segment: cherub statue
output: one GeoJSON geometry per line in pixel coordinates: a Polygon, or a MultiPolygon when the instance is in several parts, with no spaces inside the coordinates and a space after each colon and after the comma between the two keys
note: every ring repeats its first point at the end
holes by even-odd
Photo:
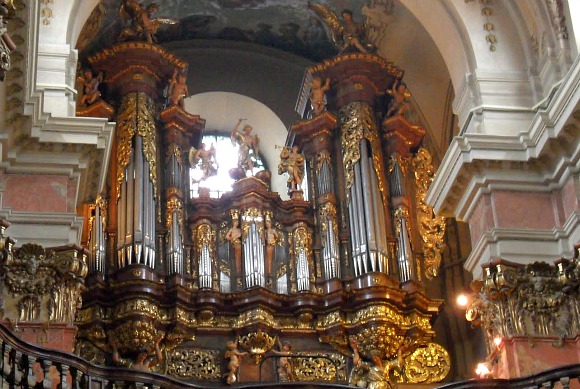
{"type": "Polygon", "coordinates": [[[215,159],[216,157],[216,149],[213,144],[210,147],[207,151],[205,143],[201,143],[199,150],[191,146],[189,153],[189,158],[190,166],[193,167],[200,165],[202,172],[202,177],[197,181],[202,181],[208,178],[217,174],[217,164],[215,159]]]}
{"type": "Polygon", "coordinates": [[[304,176],[304,156],[298,152],[299,147],[295,145],[291,149],[288,147],[283,147],[280,156],[281,160],[278,167],[278,174],[288,173],[289,177],[287,181],[288,185],[290,191],[296,191],[301,184],[304,176]]]}
{"type": "Polygon", "coordinates": [[[363,53],[367,53],[370,51],[365,47],[366,33],[363,25],[354,21],[352,11],[346,8],[341,12],[342,22],[335,13],[328,8],[320,4],[308,2],[308,7],[312,10],[324,21],[331,32],[333,41],[339,50],[339,55],[351,48],[363,53]]]}
{"type": "Polygon", "coordinates": [[[258,153],[259,139],[257,135],[251,135],[252,129],[253,129],[251,125],[247,124],[243,127],[244,132],[239,132],[238,129],[243,120],[241,117],[231,133],[231,141],[239,145],[238,156],[238,167],[246,171],[252,171],[254,167],[254,159],[257,159],[258,153]]]}
{"type": "Polygon", "coordinates": [[[124,28],[119,36],[118,40],[122,42],[128,40],[144,40],[149,43],[153,43],[157,41],[156,34],[161,24],[173,24],[178,23],[174,20],[165,18],[159,18],[155,17],[158,7],[157,3],[150,3],[147,7],[143,7],[137,0],[122,0],[120,7],[120,16],[121,22],[125,25],[130,22],[129,27],[124,28]]]}
{"type": "Polygon", "coordinates": [[[287,358],[292,355],[292,347],[290,343],[286,342],[282,343],[278,337],[277,339],[278,344],[279,348],[279,351],[274,349],[270,350],[276,355],[282,356],[278,359],[277,366],[277,370],[278,376],[280,381],[288,382],[289,381],[295,381],[295,376],[291,358],[287,358]]]}
{"type": "Polygon", "coordinates": [[[326,78],[324,85],[321,78],[317,76],[318,77],[314,77],[311,83],[311,88],[310,99],[314,117],[319,116],[325,109],[326,105],[325,98],[325,94],[330,88],[330,79],[326,78]]]}
{"type": "Polygon", "coordinates": [[[169,105],[177,105],[182,108],[184,107],[184,98],[189,94],[187,85],[186,84],[186,74],[182,71],[175,69],[172,77],[169,84],[168,93],[169,105]]]}
{"type": "Polygon", "coordinates": [[[90,105],[97,101],[101,96],[99,89],[99,87],[102,82],[104,77],[104,73],[102,71],[98,73],[96,77],[94,75],[92,70],[88,68],[83,70],[83,94],[79,100],[79,105],[90,105]]]}
{"type": "Polygon", "coordinates": [[[139,370],[148,371],[153,367],[157,365],[163,361],[163,356],[160,349],[160,343],[163,338],[163,334],[161,333],[154,339],[155,356],[149,356],[147,349],[140,349],[138,352],[134,361],[128,360],[120,357],[117,346],[112,337],[109,337],[109,343],[113,350],[112,359],[115,364],[139,370]]]}
{"type": "Polygon", "coordinates": [[[411,95],[407,90],[406,84],[401,82],[398,80],[394,83],[392,88],[387,90],[386,93],[392,96],[392,100],[389,106],[386,116],[388,117],[392,115],[404,115],[408,109],[409,101],[411,95]]]}
{"type": "Polygon", "coordinates": [[[237,340],[235,341],[228,341],[227,348],[225,352],[224,357],[229,360],[227,368],[229,371],[222,376],[226,378],[226,383],[230,385],[234,384],[238,380],[236,374],[238,370],[241,363],[241,358],[249,353],[245,352],[239,352],[237,348],[237,340]]]}

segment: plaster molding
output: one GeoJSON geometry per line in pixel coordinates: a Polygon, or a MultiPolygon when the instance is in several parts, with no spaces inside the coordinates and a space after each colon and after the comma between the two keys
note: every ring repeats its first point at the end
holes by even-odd
{"type": "MultiPolygon", "coordinates": [[[[107,119],[74,117],[76,92],[74,87],[77,53],[66,42],[66,37],[53,36],[56,32],[48,33],[43,30],[38,0],[31,0],[26,10],[28,31],[25,75],[21,80],[25,92],[23,113],[31,119],[22,122],[19,127],[1,134],[2,145],[7,151],[6,158],[0,161],[0,166],[11,172],[39,171],[70,175],[74,172],[82,176],[80,182],[98,181],[97,193],[84,195],[78,194],[81,201],[86,197],[92,197],[104,188],[115,122],[110,124],[107,119]],[[68,154],[56,154],[57,158],[47,159],[45,152],[58,149],[58,145],[70,145],[70,144],[82,146],[68,154]],[[99,165],[99,171],[89,171],[99,165]],[[90,173],[93,177],[85,177],[90,173]]],[[[84,185],[79,189],[83,191],[94,186],[84,185]]],[[[66,35],[66,31],[54,28],[58,32],[66,35]]]]}
{"type": "Polygon", "coordinates": [[[77,244],[80,242],[84,218],[70,213],[59,213],[27,212],[13,211],[9,208],[0,208],[0,218],[10,221],[9,236],[17,241],[16,246],[20,247],[23,243],[32,242],[48,247],[62,246],[68,244],[77,244]]]}
{"type": "Polygon", "coordinates": [[[488,262],[494,258],[501,258],[505,260],[526,264],[538,261],[547,262],[561,258],[572,258],[574,254],[574,246],[580,239],[580,211],[575,211],[566,221],[562,227],[556,227],[551,230],[541,230],[498,228],[494,228],[490,232],[483,234],[473,246],[472,250],[464,265],[465,269],[471,272],[475,278],[479,278],[482,274],[480,265],[488,262]]]}
{"type": "MultiPolygon", "coordinates": [[[[580,108],[580,56],[578,58],[545,109],[537,108],[528,129],[512,136],[465,133],[452,141],[428,193],[426,201],[433,206],[435,211],[464,220],[469,216],[469,208],[478,201],[483,192],[491,190],[492,183],[496,188],[512,189],[519,186],[520,190],[532,188],[546,190],[557,189],[569,174],[580,169],[580,140],[577,135],[579,126],[580,108]],[[497,172],[497,166],[488,163],[501,160],[501,171],[497,172]]],[[[506,115],[511,111],[505,110],[506,115]]]]}

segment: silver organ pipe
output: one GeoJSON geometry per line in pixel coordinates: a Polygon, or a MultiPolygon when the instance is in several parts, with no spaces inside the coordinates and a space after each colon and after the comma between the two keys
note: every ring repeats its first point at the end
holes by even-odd
{"type": "Polygon", "coordinates": [[[371,167],[370,173],[372,193],[372,202],[373,206],[376,211],[376,217],[374,218],[375,228],[377,235],[376,239],[377,245],[377,251],[378,271],[380,272],[389,273],[388,247],[386,223],[386,215],[385,215],[382,197],[379,189],[379,185],[375,170],[372,167],[372,160],[369,158],[369,164],[371,167]]]}
{"type": "Polygon", "coordinates": [[[388,272],[388,245],[386,237],[386,220],[383,202],[372,158],[369,154],[368,141],[364,139],[359,144],[361,157],[354,166],[354,181],[350,191],[350,200],[348,207],[351,243],[355,276],[359,276],[368,272],[388,272]]]}
{"type": "Polygon", "coordinates": [[[307,256],[305,248],[300,248],[298,252],[297,259],[296,269],[297,273],[297,287],[298,291],[308,291],[310,288],[310,276],[309,272],[307,256]]]}
{"type": "Polygon", "coordinates": [[[340,271],[338,251],[338,241],[335,232],[336,226],[334,222],[336,215],[336,211],[334,207],[330,202],[322,206],[322,213],[320,221],[323,226],[321,229],[322,235],[322,259],[325,279],[330,279],[340,277],[340,271]]]}
{"type": "Polygon", "coordinates": [[[329,165],[326,159],[322,161],[319,176],[317,180],[318,195],[322,195],[327,193],[331,193],[332,189],[332,177],[329,165]]]}
{"type": "Polygon", "coordinates": [[[125,170],[125,177],[121,187],[118,203],[118,237],[117,250],[119,267],[123,268],[135,263],[143,264],[155,269],[155,204],[153,184],[150,179],[149,162],[143,158],[143,138],[138,134],[134,134],[133,148],[129,162],[125,170]]]}
{"type": "MultiPolygon", "coordinates": [[[[167,253],[169,274],[183,274],[184,270],[184,263],[183,242],[182,229],[180,223],[182,216],[181,202],[177,199],[170,199],[167,205],[169,209],[172,205],[175,209],[171,213],[170,222],[168,226],[167,253]]],[[[180,179],[182,171],[180,164],[178,162],[176,155],[172,152],[167,171],[167,175],[169,178],[169,187],[180,188],[179,184],[182,183],[180,179]]]]}
{"type": "Polygon", "coordinates": [[[399,273],[400,282],[406,282],[414,279],[413,255],[406,225],[406,221],[404,217],[401,217],[400,221],[400,225],[398,241],[398,253],[397,258],[399,273]]]}
{"type": "Polygon", "coordinates": [[[199,288],[202,289],[206,288],[208,289],[212,288],[212,261],[211,256],[210,249],[207,243],[204,243],[201,249],[199,260],[199,288]]]}
{"type": "Polygon", "coordinates": [[[91,261],[89,263],[89,272],[93,273],[98,272],[105,273],[105,257],[106,249],[105,242],[104,221],[103,223],[104,216],[100,214],[104,211],[97,201],[92,222],[90,240],[91,261]]]}
{"type": "Polygon", "coordinates": [[[168,234],[167,244],[168,256],[168,270],[169,274],[183,274],[184,260],[182,238],[181,229],[179,223],[179,219],[180,215],[178,210],[174,210],[172,213],[171,222],[168,234]]]}
{"type": "Polygon", "coordinates": [[[243,249],[244,255],[244,272],[246,284],[246,289],[255,286],[265,286],[265,274],[264,251],[264,243],[255,220],[253,218],[249,223],[248,233],[244,241],[244,245],[243,249]]]}

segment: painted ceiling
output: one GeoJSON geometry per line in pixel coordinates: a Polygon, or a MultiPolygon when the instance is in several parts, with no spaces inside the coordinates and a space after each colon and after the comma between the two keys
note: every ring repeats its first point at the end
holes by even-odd
{"type": "MultiPolygon", "coordinates": [[[[155,17],[176,21],[176,23],[163,25],[157,35],[159,44],[167,42],[194,39],[220,39],[249,42],[280,49],[316,61],[329,57],[337,53],[332,44],[329,33],[307,6],[308,0],[165,0],[141,1],[143,8],[154,2],[159,6],[155,17]]],[[[92,31],[87,31],[82,35],[77,48],[89,53],[99,50],[102,42],[110,42],[116,40],[122,28],[119,16],[120,0],[103,0],[95,10],[88,25],[92,31]]],[[[380,6],[387,10],[392,9],[392,0],[372,0],[368,2],[357,0],[318,0],[317,3],[324,5],[338,14],[344,9],[352,10],[357,21],[363,21],[365,10],[380,6]]]]}

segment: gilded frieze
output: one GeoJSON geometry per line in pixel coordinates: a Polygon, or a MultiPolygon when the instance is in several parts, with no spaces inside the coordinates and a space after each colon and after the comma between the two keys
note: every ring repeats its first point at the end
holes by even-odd
{"type": "Polygon", "coordinates": [[[184,378],[198,380],[218,380],[222,378],[221,365],[221,352],[218,350],[210,350],[195,348],[171,350],[167,355],[167,374],[179,378],[184,378]]]}
{"type": "Polygon", "coordinates": [[[336,353],[299,352],[300,357],[290,358],[291,364],[294,374],[294,380],[301,382],[342,382],[346,381],[346,356],[336,353]]]}

